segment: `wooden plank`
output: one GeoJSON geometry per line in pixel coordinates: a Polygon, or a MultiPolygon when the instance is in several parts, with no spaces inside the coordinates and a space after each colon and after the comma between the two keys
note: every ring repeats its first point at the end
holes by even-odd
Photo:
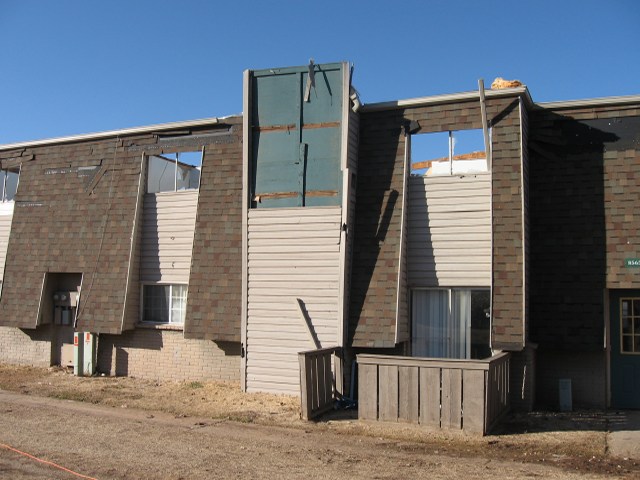
{"type": "Polygon", "coordinates": [[[442,420],[441,424],[443,428],[460,429],[462,418],[461,412],[462,408],[462,380],[461,369],[445,368],[442,371],[442,396],[441,400],[442,416],[442,420]]]}
{"type": "Polygon", "coordinates": [[[309,391],[311,380],[311,373],[307,363],[307,356],[303,354],[299,354],[298,357],[299,361],[300,379],[301,412],[301,416],[303,420],[309,420],[312,409],[311,398],[309,391]]]}
{"type": "Polygon", "coordinates": [[[322,407],[324,399],[324,386],[325,366],[323,361],[321,357],[315,355],[313,356],[314,374],[314,378],[312,383],[313,387],[313,407],[316,411],[322,407]]]}
{"type": "Polygon", "coordinates": [[[407,366],[417,366],[423,368],[452,368],[489,370],[489,360],[444,359],[424,358],[417,357],[395,356],[367,354],[358,354],[357,357],[358,364],[365,364],[407,366]]]}
{"type": "Polygon", "coordinates": [[[398,421],[398,366],[378,366],[379,378],[379,387],[378,391],[379,405],[379,419],[382,421],[398,421]]]}
{"type": "Polygon", "coordinates": [[[362,365],[358,364],[358,418],[364,420],[378,420],[378,373],[376,365],[362,365]]]}
{"type": "Polygon", "coordinates": [[[441,400],[441,368],[419,368],[419,420],[420,424],[431,426],[440,427],[440,420],[441,414],[440,410],[441,400]]]}
{"type": "Polygon", "coordinates": [[[485,380],[487,372],[463,370],[463,390],[462,394],[463,402],[463,416],[462,425],[464,430],[468,432],[479,433],[485,433],[485,380]]]}
{"type": "Polygon", "coordinates": [[[418,387],[419,367],[398,367],[399,413],[399,421],[403,421],[413,423],[418,423],[419,417],[419,391],[418,387]]]}

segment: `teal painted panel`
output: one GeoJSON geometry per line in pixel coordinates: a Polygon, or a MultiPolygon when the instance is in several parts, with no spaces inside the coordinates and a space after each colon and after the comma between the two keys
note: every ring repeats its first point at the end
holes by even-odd
{"type": "MultiPolygon", "coordinates": [[[[320,123],[341,121],[342,115],[342,73],[340,69],[325,70],[322,66],[317,66],[315,73],[315,88],[311,89],[308,103],[303,101],[302,110],[303,124],[316,124],[320,123]]],[[[304,73],[302,79],[303,95],[309,73],[304,73]]]]}
{"type": "Polygon", "coordinates": [[[283,75],[257,78],[253,78],[252,105],[252,126],[263,126],[294,124],[298,124],[300,117],[299,106],[300,96],[300,74],[283,75]]]}
{"type": "MultiPolygon", "coordinates": [[[[308,150],[306,168],[306,191],[329,190],[335,190],[340,192],[342,188],[342,172],[340,168],[341,134],[341,130],[338,126],[334,128],[313,129],[303,131],[303,142],[308,144],[308,150]]],[[[340,205],[341,197],[339,192],[336,199],[340,205]]]]}
{"type": "Polygon", "coordinates": [[[342,128],[341,124],[343,103],[342,64],[315,65],[315,87],[310,90],[309,101],[303,100],[308,76],[308,66],[285,69],[270,69],[252,73],[251,81],[252,95],[251,115],[252,141],[252,195],[261,195],[261,201],[251,206],[259,208],[307,206],[332,206],[341,204],[342,175],[341,164],[342,128]],[[337,192],[330,196],[318,196],[318,192],[337,192]]]}

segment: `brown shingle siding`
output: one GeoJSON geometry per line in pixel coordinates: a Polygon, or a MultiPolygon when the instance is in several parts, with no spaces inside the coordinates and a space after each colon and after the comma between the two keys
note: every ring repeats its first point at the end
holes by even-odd
{"type": "Polygon", "coordinates": [[[233,128],[232,143],[206,145],[203,165],[194,240],[189,288],[185,337],[192,338],[239,342],[241,322],[242,216],[242,117],[236,117],[224,120],[233,128]]]}
{"type": "Polygon", "coordinates": [[[119,332],[121,328],[126,274],[128,270],[131,245],[130,238],[140,172],[140,161],[131,163],[131,155],[122,148],[114,149],[122,143],[114,138],[71,145],[46,146],[29,148],[23,153],[34,158],[23,163],[7,256],[5,280],[0,307],[2,325],[34,328],[39,321],[36,317],[40,299],[40,290],[45,272],[76,272],[84,274],[82,308],[78,323],[79,328],[97,332],[119,332]],[[90,194],[86,189],[86,178],[78,174],[77,167],[102,164],[108,169],[90,194]],[[97,292],[107,295],[104,299],[97,292]]]}
{"type": "MultiPolygon", "coordinates": [[[[356,209],[355,243],[351,298],[350,333],[354,347],[393,347],[395,343],[397,281],[402,211],[401,201],[405,144],[403,126],[413,119],[419,122],[420,133],[482,128],[479,101],[466,101],[456,103],[361,113],[359,168],[356,209]]],[[[499,212],[494,223],[497,262],[493,270],[503,272],[500,287],[511,288],[508,299],[501,295],[493,299],[498,308],[497,330],[506,332],[504,338],[498,336],[497,340],[513,345],[522,345],[522,262],[523,256],[519,118],[517,97],[488,100],[488,117],[493,120],[494,163],[497,174],[493,179],[494,203],[499,212]]],[[[407,323],[409,318],[400,320],[407,323]]]]}
{"type": "Polygon", "coordinates": [[[637,209],[640,199],[637,180],[640,176],[640,146],[621,130],[616,130],[616,124],[640,125],[637,107],[601,107],[594,108],[550,110],[535,110],[531,112],[532,129],[531,141],[532,295],[531,323],[533,340],[540,342],[542,348],[593,350],[602,349],[604,326],[604,288],[640,288],[640,276],[636,270],[623,267],[625,258],[640,256],[640,239],[637,209]]]}

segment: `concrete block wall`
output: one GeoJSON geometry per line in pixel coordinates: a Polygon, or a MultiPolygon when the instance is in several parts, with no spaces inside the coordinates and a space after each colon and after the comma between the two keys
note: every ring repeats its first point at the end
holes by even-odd
{"type": "Polygon", "coordinates": [[[148,379],[167,380],[213,380],[240,381],[240,344],[233,342],[215,342],[207,340],[194,340],[184,339],[182,331],[158,329],[139,328],[133,331],[126,332],[121,335],[100,335],[98,341],[98,355],[97,368],[98,372],[116,376],[129,376],[148,379]]]}
{"type": "Polygon", "coordinates": [[[572,383],[573,408],[596,408],[601,409],[606,407],[606,356],[604,351],[596,352],[538,351],[537,356],[537,408],[546,409],[557,409],[559,405],[559,379],[571,379],[572,383]]]}
{"type": "Polygon", "coordinates": [[[44,367],[49,367],[51,363],[51,326],[46,325],[33,330],[22,330],[17,328],[0,326],[0,363],[19,365],[26,365],[44,367]]]}

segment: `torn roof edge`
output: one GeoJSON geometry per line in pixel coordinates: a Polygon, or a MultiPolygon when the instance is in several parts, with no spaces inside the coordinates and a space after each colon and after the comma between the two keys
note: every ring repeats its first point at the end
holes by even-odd
{"type": "Polygon", "coordinates": [[[224,123],[224,120],[231,118],[237,118],[243,115],[239,114],[193,120],[173,122],[106,131],[66,136],[12,143],[8,144],[0,145],[0,151],[8,150],[18,148],[40,146],[91,140],[105,138],[155,132],[172,129],[194,127],[218,125],[224,123]]]}

